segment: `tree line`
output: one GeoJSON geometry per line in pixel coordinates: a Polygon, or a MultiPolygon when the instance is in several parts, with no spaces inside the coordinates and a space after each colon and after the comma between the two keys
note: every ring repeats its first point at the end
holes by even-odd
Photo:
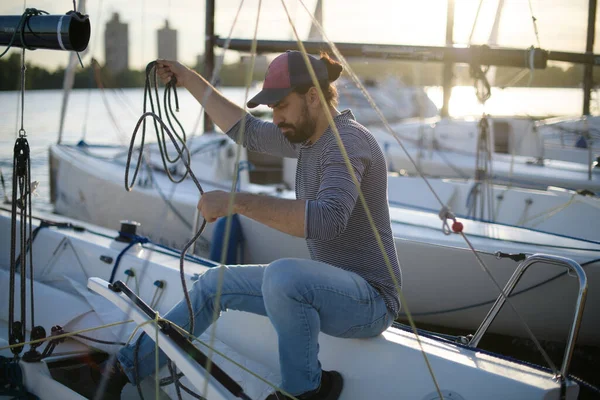
{"type": "MultiPolygon", "coordinates": [[[[439,63],[409,62],[405,61],[359,60],[351,60],[350,65],[360,78],[374,80],[390,75],[398,77],[407,84],[423,86],[440,86],[442,82],[442,73],[443,65],[439,63]]],[[[499,67],[496,71],[494,85],[503,86],[507,84],[518,87],[582,87],[583,65],[574,65],[565,69],[553,65],[542,70],[536,70],[531,73],[518,68],[499,67]]],[[[93,61],[86,63],[84,68],[76,67],[74,88],[122,88],[143,87],[145,82],[145,70],[131,70],[113,73],[107,68],[93,61]]],[[[53,71],[27,63],[26,90],[51,89],[62,89],[65,69],[61,67],[53,71]]],[[[0,90],[20,90],[21,61],[19,53],[13,53],[0,59],[0,90]]],[[[219,77],[219,84],[223,86],[245,86],[246,72],[247,65],[240,63],[224,64],[219,77]]],[[[454,70],[455,85],[471,85],[473,81],[468,66],[457,65],[454,70]]],[[[255,69],[253,77],[254,81],[263,81],[265,70],[255,69]]],[[[600,68],[594,66],[594,83],[600,83],[600,68]]],[[[195,69],[201,73],[203,66],[198,64],[195,69]]]]}

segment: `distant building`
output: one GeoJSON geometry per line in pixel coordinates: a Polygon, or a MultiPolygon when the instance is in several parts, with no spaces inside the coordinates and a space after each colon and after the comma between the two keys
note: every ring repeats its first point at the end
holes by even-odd
{"type": "Polygon", "coordinates": [[[118,13],[114,13],[112,19],[106,24],[105,33],[105,63],[107,68],[113,73],[117,73],[129,69],[128,48],[128,24],[120,22],[118,13]]]}
{"type": "Polygon", "coordinates": [[[162,59],[173,60],[178,60],[177,49],[177,30],[169,28],[169,24],[168,20],[165,20],[165,26],[161,29],[157,31],[158,47],[158,58],[162,59]]]}

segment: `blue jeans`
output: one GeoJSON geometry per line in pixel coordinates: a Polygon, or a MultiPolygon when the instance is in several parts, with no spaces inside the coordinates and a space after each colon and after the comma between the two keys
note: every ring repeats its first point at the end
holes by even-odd
{"type": "MultiPolygon", "coordinates": [[[[266,266],[225,266],[219,307],[223,311],[230,309],[249,312],[269,317],[278,335],[279,353],[282,380],[281,388],[294,396],[318,388],[321,377],[321,366],[318,360],[318,333],[323,332],[332,336],[346,338],[361,338],[378,336],[392,324],[394,318],[379,293],[359,275],[324,263],[303,259],[280,259],[266,266]]],[[[208,328],[212,322],[220,270],[216,268],[204,273],[189,291],[195,316],[194,335],[198,336],[208,328]]],[[[155,344],[149,336],[143,335],[140,340],[138,374],[142,378],[154,373],[154,356],[155,344]]],[[[164,316],[186,330],[189,326],[189,313],[185,301],[181,301],[164,316]]],[[[133,355],[135,342],[120,350],[117,356],[130,381],[135,382],[133,355]]],[[[160,351],[159,360],[161,366],[166,363],[167,357],[160,351]]]]}

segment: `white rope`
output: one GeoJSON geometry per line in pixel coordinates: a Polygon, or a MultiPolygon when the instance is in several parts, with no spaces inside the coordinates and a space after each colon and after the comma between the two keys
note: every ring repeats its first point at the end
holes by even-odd
{"type": "Polygon", "coordinates": [[[456,219],[455,215],[451,212],[450,208],[446,206],[443,206],[438,215],[439,217],[443,222],[442,226],[442,230],[445,235],[449,235],[453,233],[453,231],[450,227],[448,223],[449,219],[456,223],[456,219]]]}
{"type": "Polygon", "coordinates": [[[522,220],[522,224],[524,225],[531,222],[531,227],[535,227],[546,221],[575,203],[579,202],[578,195],[575,193],[573,193],[568,201],[564,203],[544,211],[544,212],[533,215],[528,218],[522,220]],[[533,221],[537,219],[539,221],[533,221]]]}

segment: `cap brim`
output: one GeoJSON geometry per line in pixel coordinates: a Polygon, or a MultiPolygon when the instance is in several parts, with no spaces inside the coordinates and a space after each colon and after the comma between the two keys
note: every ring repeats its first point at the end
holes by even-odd
{"type": "Polygon", "coordinates": [[[264,89],[251,99],[247,104],[248,108],[254,108],[261,104],[265,105],[276,104],[292,92],[293,88],[271,88],[269,89],[264,89]]]}

